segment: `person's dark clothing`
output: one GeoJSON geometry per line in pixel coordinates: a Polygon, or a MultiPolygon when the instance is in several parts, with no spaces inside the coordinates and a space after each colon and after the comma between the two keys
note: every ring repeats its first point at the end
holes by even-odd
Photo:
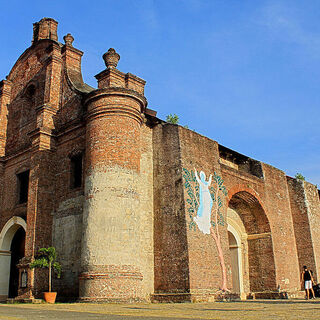
{"type": "Polygon", "coordinates": [[[306,281],[310,281],[311,279],[310,271],[308,270],[306,271],[304,271],[303,274],[303,280],[306,281]]]}

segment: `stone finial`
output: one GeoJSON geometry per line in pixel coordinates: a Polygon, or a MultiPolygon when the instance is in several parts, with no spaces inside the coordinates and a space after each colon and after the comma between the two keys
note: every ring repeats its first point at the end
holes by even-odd
{"type": "Polygon", "coordinates": [[[72,46],[74,39],[74,37],[69,33],[63,37],[64,41],[65,41],[65,45],[70,46],[72,46]]]}
{"type": "Polygon", "coordinates": [[[120,60],[120,55],[114,50],[116,49],[110,48],[104,55],[103,53],[103,58],[105,62],[106,67],[109,69],[116,68],[119,60],[120,60]]]}

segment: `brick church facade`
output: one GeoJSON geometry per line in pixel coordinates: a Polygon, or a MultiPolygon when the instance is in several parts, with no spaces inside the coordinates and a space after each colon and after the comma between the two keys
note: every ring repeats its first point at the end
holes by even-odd
{"type": "Polygon", "coordinates": [[[157,119],[155,111],[148,108],[144,92],[145,81],[130,73],[123,73],[116,68],[120,56],[111,48],[102,56],[107,67],[97,75],[97,89],[83,83],[81,72],[81,59],[83,52],[73,47],[73,37],[69,34],[64,37],[64,44],[58,41],[56,20],[45,18],[34,24],[32,45],[19,57],[6,79],[0,82],[0,298],[32,299],[47,290],[47,275],[40,270],[29,269],[29,265],[41,247],[55,246],[62,269],[62,279],[53,278],[53,288],[61,299],[77,299],[84,301],[209,301],[222,294],[233,294],[243,299],[251,296],[264,297],[298,296],[301,292],[299,277],[302,265],[308,265],[318,280],[320,269],[320,206],[318,189],[310,183],[288,177],[284,172],[224,147],[217,142],[185,128],[157,119]]]}

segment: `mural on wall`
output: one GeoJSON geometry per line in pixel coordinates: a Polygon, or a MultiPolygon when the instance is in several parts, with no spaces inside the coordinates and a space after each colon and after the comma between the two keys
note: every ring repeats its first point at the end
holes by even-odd
{"type": "Polygon", "coordinates": [[[215,172],[206,181],[206,174],[201,170],[199,174],[195,169],[190,171],[184,168],[183,169],[184,185],[187,191],[188,196],[187,200],[189,217],[190,217],[189,228],[195,231],[198,229],[205,234],[212,235],[216,245],[222,274],[222,279],[221,290],[225,291],[229,291],[227,288],[227,275],[221,241],[221,237],[219,229],[219,226],[224,226],[225,222],[222,212],[223,202],[223,197],[226,197],[228,193],[226,188],[223,184],[222,178],[215,172]]]}

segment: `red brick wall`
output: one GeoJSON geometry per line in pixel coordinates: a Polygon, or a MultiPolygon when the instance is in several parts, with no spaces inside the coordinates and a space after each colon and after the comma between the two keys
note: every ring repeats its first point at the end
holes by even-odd
{"type": "MultiPolygon", "coordinates": [[[[62,280],[54,282],[61,294],[70,297],[77,295],[79,283],[78,279],[82,221],[82,212],[85,201],[91,199],[84,199],[84,185],[76,189],[70,189],[70,155],[79,152],[84,152],[85,174],[87,178],[96,168],[101,174],[101,187],[104,183],[103,169],[108,168],[121,168],[110,173],[116,181],[117,174],[125,179],[140,179],[141,144],[147,159],[153,153],[153,169],[154,223],[154,285],[156,293],[184,293],[201,296],[215,293],[221,286],[222,273],[217,247],[213,237],[202,233],[192,225],[193,218],[189,213],[188,198],[183,169],[204,171],[208,177],[215,172],[222,177],[229,192],[228,197],[222,199],[222,213],[225,219],[228,206],[236,211],[245,227],[248,238],[250,291],[275,290],[279,285],[281,290],[296,291],[299,287],[299,265],[308,264],[318,275],[320,271],[319,216],[320,206],[316,188],[306,183],[302,185],[291,179],[287,179],[283,172],[270,166],[239,155],[242,162],[232,167],[219,163],[221,150],[216,142],[177,125],[158,123],[153,129],[152,151],[148,154],[148,144],[140,133],[146,101],[143,95],[145,81],[131,74],[125,74],[112,67],[103,71],[97,76],[99,89],[95,90],[83,83],[81,73],[81,60],[82,52],[72,47],[72,36],[64,47],[57,44],[56,23],[53,19],[43,19],[35,27],[33,45],[23,53],[11,71],[7,80],[0,85],[0,230],[13,215],[22,217],[27,220],[26,255],[30,260],[39,248],[53,244],[59,247],[64,272],[62,280]],[[17,173],[30,169],[29,194],[28,204],[19,205],[17,173]],[[62,239],[72,233],[72,238],[65,247],[62,239]]],[[[144,280],[138,260],[135,265],[101,266],[102,270],[113,271],[133,277],[129,282],[116,282],[120,289],[121,283],[132,286],[132,292],[127,295],[119,289],[123,298],[129,297],[136,289],[142,297],[140,282],[144,280]]],[[[232,285],[227,225],[225,220],[219,227],[227,277],[227,286],[230,290],[232,285]]],[[[140,220],[140,207],[133,208],[139,201],[142,188],[134,181],[131,191],[132,199],[125,197],[134,219],[140,220]]],[[[36,271],[34,292],[37,296],[46,286],[45,276],[36,271]]],[[[151,181],[149,174],[145,171],[145,181],[151,181]]],[[[99,270],[96,265],[89,265],[89,269],[99,270]]],[[[140,239],[139,231],[130,229],[140,239]]],[[[116,189],[108,186],[113,193],[117,197],[116,189]]],[[[84,275],[82,281],[93,280],[88,278],[84,275]]],[[[141,196],[146,203],[150,198],[141,196]]],[[[118,214],[124,213],[120,207],[118,214]]],[[[148,233],[147,239],[153,239],[148,233]]]]}
{"type": "MultiPolygon", "coordinates": [[[[75,190],[70,189],[70,155],[77,150],[85,150],[85,133],[82,116],[85,108],[81,105],[81,92],[74,87],[67,75],[66,69],[72,69],[72,74],[77,80],[77,84],[86,88],[79,73],[81,59],[74,59],[64,63],[61,57],[61,51],[75,51],[77,56],[81,58],[82,53],[72,48],[67,50],[56,42],[56,29],[57,25],[52,19],[39,21],[39,34],[34,40],[33,45],[23,53],[10,72],[7,82],[13,86],[11,92],[6,89],[2,94],[1,104],[6,97],[8,105],[8,124],[2,120],[5,109],[1,107],[0,128],[2,133],[6,132],[6,140],[5,150],[0,152],[3,157],[3,169],[0,174],[4,187],[1,191],[0,228],[13,216],[21,216],[27,221],[26,244],[26,257],[30,260],[40,247],[54,245],[52,231],[53,223],[56,227],[54,241],[62,235],[61,223],[56,223],[63,214],[70,217],[81,216],[83,210],[77,205],[73,208],[70,204],[75,197],[79,203],[83,192],[82,188],[75,190]],[[18,186],[17,173],[30,169],[28,204],[18,204],[18,186]],[[69,205],[69,211],[62,214],[62,209],[69,205]],[[47,40],[47,36],[53,40],[47,40]]],[[[75,239],[73,243],[66,241],[66,245],[61,253],[64,258],[71,251],[68,262],[62,261],[63,271],[72,270],[72,274],[65,274],[64,279],[57,286],[62,295],[78,296],[77,290],[80,248],[81,239],[75,239]]],[[[35,271],[34,293],[37,297],[47,286],[46,275],[41,272],[35,271]]],[[[74,220],[73,225],[74,234],[82,227],[79,218],[74,220]]]]}
{"type": "Polygon", "coordinates": [[[271,228],[276,269],[277,285],[280,285],[280,289],[293,291],[300,288],[298,258],[292,218],[288,188],[285,174],[281,171],[269,165],[263,164],[263,168],[265,181],[265,201],[266,211],[270,224],[271,228]]]}
{"type": "Polygon", "coordinates": [[[0,231],[7,221],[14,215],[26,218],[27,208],[26,204],[18,205],[18,180],[16,174],[28,170],[30,167],[29,155],[25,153],[21,155],[6,162],[1,176],[2,180],[1,204],[0,215],[0,231]]]}
{"type": "Polygon", "coordinates": [[[318,261],[320,254],[319,241],[316,240],[319,238],[319,232],[318,230],[320,210],[319,205],[319,198],[317,188],[311,184],[303,181],[287,177],[290,197],[290,202],[297,248],[300,272],[302,270],[302,266],[306,265],[309,269],[313,271],[315,279],[319,278],[319,261],[318,261]]]}
{"type": "MultiPolygon", "coordinates": [[[[168,144],[176,145],[174,156],[175,161],[159,161],[157,167],[162,169],[164,173],[160,181],[166,181],[158,190],[156,199],[161,199],[166,204],[167,191],[171,196],[175,194],[173,190],[183,188],[179,182],[179,157],[181,158],[181,168],[203,170],[207,175],[212,172],[220,173],[225,181],[224,183],[230,191],[228,201],[232,197],[231,207],[236,206],[248,233],[250,275],[251,291],[275,290],[279,284],[281,290],[297,291],[299,282],[299,271],[287,184],[285,175],[280,171],[272,167],[262,164],[264,177],[258,178],[252,174],[243,172],[224,166],[221,173],[220,168],[218,147],[217,143],[193,132],[180,127],[178,133],[167,133],[166,140],[166,150],[170,150],[168,144]],[[172,165],[178,175],[173,181],[169,173],[172,165]],[[174,141],[172,135],[176,136],[174,141]],[[174,180],[176,184],[172,184],[174,180]]],[[[155,227],[157,238],[168,239],[161,242],[159,257],[168,256],[165,248],[169,248],[172,236],[179,232],[181,236],[180,240],[184,239],[185,227],[181,227],[186,222],[188,256],[182,260],[178,258],[173,252],[169,259],[173,267],[184,261],[185,270],[189,269],[190,291],[209,290],[218,290],[221,280],[221,269],[215,267],[219,262],[214,241],[202,233],[189,230],[189,216],[185,212],[185,222],[179,219],[179,230],[172,231],[173,225],[167,226],[167,220],[171,219],[157,213],[159,228],[155,227]]],[[[227,232],[226,225],[221,228],[222,245],[228,271],[228,286],[231,287],[231,279],[227,232]]],[[[173,273],[167,272],[166,282],[162,288],[168,288],[174,277],[173,273]]],[[[168,130],[165,125],[161,132],[175,132],[169,127],[175,127],[168,125],[168,130]]],[[[157,208],[162,208],[161,200],[156,200],[157,208]]],[[[155,265],[161,270],[161,261],[155,265]]],[[[184,197],[186,202],[187,197],[186,190],[184,190],[184,197]]],[[[157,278],[164,282],[163,276],[157,278]]],[[[185,211],[188,206],[185,202],[185,211]]],[[[168,151],[166,157],[172,152],[168,151]]],[[[157,140],[159,146],[161,140],[157,140]]],[[[187,245],[183,243],[184,249],[187,245]]]]}
{"type": "Polygon", "coordinates": [[[87,125],[86,148],[87,152],[86,159],[86,171],[98,166],[111,166],[118,165],[139,171],[140,163],[140,125],[139,120],[128,119],[127,114],[116,114],[123,108],[128,108],[129,112],[134,112],[140,114],[140,103],[132,99],[128,104],[128,98],[109,96],[93,102],[88,109],[88,113],[93,113],[97,112],[97,114],[89,118],[87,125]],[[108,108],[107,115],[99,116],[99,111],[104,112],[104,107],[108,108]]]}
{"type": "Polygon", "coordinates": [[[302,266],[307,265],[310,270],[315,270],[315,264],[313,252],[313,248],[309,222],[307,209],[305,203],[305,198],[304,191],[303,182],[292,178],[287,177],[290,199],[291,210],[295,234],[299,265],[299,268],[302,272],[302,266]]]}
{"type": "Polygon", "coordinates": [[[189,268],[189,251],[187,237],[187,228],[183,195],[183,186],[181,166],[181,153],[179,137],[179,127],[167,124],[162,125],[160,124],[153,129],[153,143],[154,153],[153,157],[154,171],[154,229],[155,293],[184,293],[190,291],[189,268]]]}
{"type": "MultiPolygon", "coordinates": [[[[186,209],[185,211],[188,243],[190,282],[190,290],[196,294],[201,294],[205,292],[212,293],[221,288],[222,282],[222,272],[216,244],[211,234],[204,234],[197,229],[190,228],[191,219],[186,209]]],[[[189,130],[179,127],[179,135],[181,147],[181,155],[182,159],[181,164],[182,168],[185,168],[190,171],[195,169],[198,173],[202,170],[206,175],[207,181],[210,174],[216,173],[221,176],[219,160],[218,144],[214,141],[189,130]]],[[[230,290],[232,283],[227,225],[225,220],[223,225],[218,225],[223,253],[227,271],[227,285],[230,290]]],[[[226,198],[221,195],[223,202],[223,206],[222,211],[225,217],[226,211],[226,198]]],[[[188,197],[187,190],[183,184],[185,202],[188,197]]],[[[184,207],[188,208],[186,202],[184,207]]]]}

